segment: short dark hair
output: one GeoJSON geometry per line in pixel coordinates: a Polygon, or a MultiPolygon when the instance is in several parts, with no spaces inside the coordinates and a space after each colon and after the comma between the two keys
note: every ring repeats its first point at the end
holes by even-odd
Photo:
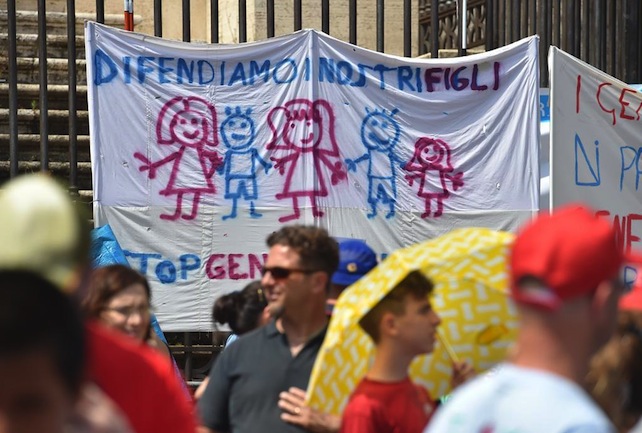
{"type": "Polygon", "coordinates": [[[260,281],[253,281],[247,285],[240,291],[235,291],[228,294],[224,295],[217,299],[213,306],[212,313],[214,323],[228,324],[234,334],[241,335],[258,327],[260,317],[267,305],[267,302],[262,289],[260,281]]]}
{"type": "Polygon", "coordinates": [[[0,275],[0,358],[41,351],[50,356],[65,386],[74,394],[79,392],[84,376],[85,352],[85,342],[84,329],[77,309],[70,298],[66,296],[50,282],[32,272],[23,271],[1,270],[0,275]]]}
{"type": "Polygon", "coordinates": [[[412,271],[369,311],[359,322],[360,327],[372,338],[375,343],[378,343],[380,338],[379,327],[383,313],[390,312],[395,315],[402,315],[404,312],[404,301],[409,295],[416,299],[421,299],[426,297],[433,291],[433,283],[419,271],[412,271]]]}
{"type": "Polygon", "coordinates": [[[336,270],[339,263],[339,250],[337,242],[331,237],[325,229],[313,226],[295,225],[285,226],[268,236],[267,240],[267,244],[270,248],[276,245],[282,245],[290,247],[300,256],[300,266],[306,269],[322,271],[328,274],[329,278],[336,270]]]}
{"type": "Polygon", "coordinates": [[[84,312],[89,318],[98,318],[105,309],[110,299],[125,289],[135,284],[142,284],[151,305],[151,292],[149,284],[145,277],[135,270],[123,265],[118,264],[101,267],[94,270],[91,274],[86,295],[81,304],[84,312]]]}

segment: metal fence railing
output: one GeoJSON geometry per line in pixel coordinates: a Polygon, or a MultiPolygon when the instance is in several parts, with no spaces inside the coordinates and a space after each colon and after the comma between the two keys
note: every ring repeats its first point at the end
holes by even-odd
{"type": "MultiPolygon", "coordinates": [[[[467,7],[467,47],[484,46],[488,50],[504,46],[527,36],[540,35],[540,68],[541,86],[548,87],[547,54],[550,45],[554,45],[617,78],[629,83],[642,83],[642,2],[634,0],[469,0],[467,7]]],[[[439,48],[461,48],[459,23],[461,19],[461,0],[454,1],[420,0],[419,18],[420,52],[436,56],[439,48]],[[438,26],[432,26],[433,22],[438,22],[438,26]]]]}

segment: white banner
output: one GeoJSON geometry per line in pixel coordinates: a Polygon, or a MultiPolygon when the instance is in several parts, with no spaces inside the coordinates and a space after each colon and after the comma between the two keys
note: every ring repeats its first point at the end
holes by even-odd
{"type": "MultiPolygon", "coordinates": [[[[619,241],[624,250],[642,249],[642,193],[639,189],[642,166],[640,159],[642,152],[642,94],[633,87],[618,80],[555,47],[551,47],[549,54],[549,68],[551,76],[551,205],[555,207],[571,202],[583,202],[593,207],[599,214],[612,221],[617,226],[619,241]]],[[[630,282],[635,280],[635,269],[627,268],[625,277],[630,282]]]]}
{"type": "Polygon", "coordinates": [[[401,58],[365,50],[312,30],[254,43],[227,46],[174,42],[86,23],[91,144],[96,224],[110,224],[134,267],[147,275],[152,283],[155,307],[164,330],[211,330],[210,308],[215,298],[259,278],[266,251],[265,237],[284,223],[314,224],[327,228],[333,236],[365,239],[380,254],[463,227],[476,226],[512,231],[538,210],[538,41],[536,36],[485,54],[456,59],[421,60],[401,58]]]}

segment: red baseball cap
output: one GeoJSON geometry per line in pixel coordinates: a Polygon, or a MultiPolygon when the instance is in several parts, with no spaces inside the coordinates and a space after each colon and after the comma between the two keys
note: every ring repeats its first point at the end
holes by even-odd
{"type": "Polygon", "coordinates": [[[515,301],[549,310],[555,310],[561,306],[564,301],[591,294],[602,281],[617,277],[620,270],[625,263],[642,263],[639,254],[625,254],[618,244],[614,226],[583,205],[574,204],[556,209],[551,215],[543,214],[525,226],[518,234],[513,245],[510,259],[512,296],[515,301]],[[533,277],[543,282],[544,287],[524,288],[517,285],[525,277],[533,277]]]}

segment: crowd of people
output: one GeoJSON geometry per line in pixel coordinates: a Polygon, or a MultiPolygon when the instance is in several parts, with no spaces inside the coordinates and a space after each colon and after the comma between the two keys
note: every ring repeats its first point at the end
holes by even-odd
{"type": "Polygon", "coordinates": [[[266,240],[268,251],[260,281],[252,281],[241,291],[229,293],[213,301],[212,317],[214,324],[229,326],[232,332],[206,380],[193,396],[186,393],[182,378],[176,373],[168,346],[151,329],[152,292],[146,278],[128,266],[118,265],[93,269],[89,257],[89,231],[86,220],[61,186],[45,175],[27,175],[9,181],[0,191],[0,432],[30,432],[241,433],[258,432],[427,433],[639,432],[642,402],[642,287],[626,288],[621,273],[623,265],[642,263],[641,257],[623,253],[613,226],[582,205],[569,206],[538,216],[519,231],[509,253],[510,293],[520,317],[518,338],[505,361],[486,372],[475,371],[468,362],[452,362],[452,396],[443,402],[411,379],[408,367],[417,356],[433,352],[442,322],[431,303],[432,282],[420,269],[412,270],[359,320],[359,325],[372,340],[375,350],[368,371],[353,391],[340,416],[307,405],[309,379],[339,295],[378,265],[377,254],[361,240],[336,240],[323,228],[300,225],[279,226],[266,240]]]}

